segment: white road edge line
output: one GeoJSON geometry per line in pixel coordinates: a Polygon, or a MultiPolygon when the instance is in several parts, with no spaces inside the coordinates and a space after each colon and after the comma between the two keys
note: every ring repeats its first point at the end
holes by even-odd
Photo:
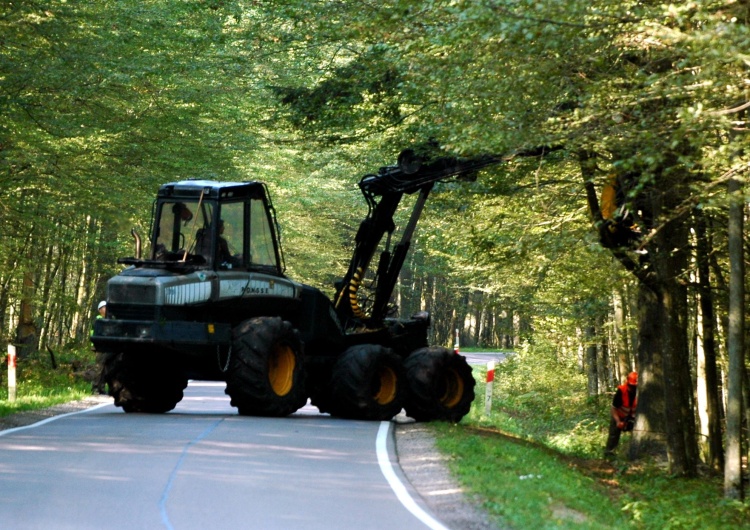
{"type": "Polygon", "coordinates": [[[50,422],[74,415],[111,405],[111,403],[102,403],[92,407],[72,412],[54,416],[29,425],[22,426],[0,431],[0,436],[2,436],[13,433],[41,426],[50,422]]]}
{"type": "Polygon", "coordinates": [[[391,423],[387,421],[382,421],[379,427],[376,440],[376,452],[378,461],[381,471],[392,489],[403,506],[417,518],[432,530],[450,530],[423,510],[414,500],[408,492],[405,486],[400,480],[393,469],[387,449],[387,439],[391,423]]]}

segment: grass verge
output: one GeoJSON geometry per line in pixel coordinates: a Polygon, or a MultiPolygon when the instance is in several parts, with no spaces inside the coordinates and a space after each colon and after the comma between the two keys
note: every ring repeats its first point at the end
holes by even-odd
{"type": "MultiPolygon", "coordinates": [[[[481,499],[484,507],[502,528],[580,528],[705,529],[750,528],[750,504],[724,500],[723,495],[723,477],[708,472],[696,479],[669,477],[666,466],[658,462],[631,462],[620,456],[610,460],[602,457],[607,431],[610,394],[591,399],[585,396],[585,380],[572,370],[545,370],[544,363],[536,357],[532,366],[520,355],[497,367],[493,391],[493,407],[490,415],[485,415],[485,368],[475,368],[477,398],[470,413],[459,425],[433,424],[438,448],[450,457],[449,464],[465,490],[481,499]]],[[[619,451],[624,454],[627,441],[624,437],[619,451]]]]}
{"type": "MultiPolygon", "coordinates": [[[[16,401],[8,401],[8,390],[6,377],[0,378],[0,417],[24,411],[36,410],[81,399],[91,395],[91,379],[94,372],[94,354],[86,348],[80,348],[59,353],[54,359],[55,367],[53,367],[52,357],[38,353],[18,361],[16,401]]],[[[2,363],[3,377],[7,373],[7,364],[2,363]]]]}

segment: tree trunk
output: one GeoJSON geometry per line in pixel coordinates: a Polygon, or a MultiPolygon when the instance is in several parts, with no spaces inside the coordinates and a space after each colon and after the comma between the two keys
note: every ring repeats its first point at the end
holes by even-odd
{"type": "Polygon", "coordinates": [[[578,371],[580,374],[584,374],[587,366],[586,354],[585,341],[583,337],[583,331],[580,327],[576,327],[576,341],[578,345],[577,350],[577,359],[576,357],[578,371]]]}
{"type": "Polygon", "coordinates": [[[608,382],[610,378],[610,372],[609,367],[611,363],[609,361],[609,349],[607,341],[607,336],[604,332],[605,327],[604,324],[605,321],[603,316],[600,316],[597,320],[597,328],[600,334],[599,341],[597,364],[598,380],[598,386],[601,390],[608,388],[608,382]]]}
{"type": "MultiPolygon", "coordinates": [[[[666,171],[657,175],[658,189],[635,172],[619,176],[625,181],[644,186],[628,206],[638,211],[639,227],[643,236],[635,243],[627,237],[627,227],[608,224],[603,218],[594,183],[597,172],[595,155],[582,150],[579,155],[587,202],[594,226],[599,234],[601,244],[610,250],[615,258],[638,279],[641,292],[639,352],[639,370],[644,376],[641,380],[638,418],[636,427],[642,434],[636,434],[630,455],[636,455],[648,446],[645,428],[658,433],[656,424],[651,422],[659,411],[652,399],[658,399],[653,384],[662,381],[663,415],[658,423],[665,428],[667,452],[672,473],[691,477],[696,474],[698,454],[692,405],[693,399],[690,371],[687,325],[687,293],[683,276],[687,270],[687,231],[684,214],[677,211],[685,197],[689,197],[688,174],[666,171]],[[644,289],[650,290],[654,297],[645,296],[644,289]],[[661,380],[656,373],[661,368],[661,380]],[[651,335],[650,341],[643,335],[651,335]]],[[[667,163],[677,165],[675,158],[667,163]]]]}
{"type": "Polygon", "coordinates": [[[742,382],[744,366],[744,281],[743,224],[744,202],[739,181],[733,178],[728,182],[729,202],[729,221],[728,238],[730,267],[729,292],[728,369],[726,435],[727,443],[724,483],[725,498],[733,499],[743,499],[742,466],[742,435],[741,431],[742,421],[742,382]]]}
{"type": "Polygon", "coordinates": [[[638,330],[637,369],[639,373],[638,398],[638,405],[635,428],[629,453],[630,459],[637,459],[646,455],[663,456],[667,455],[667,449],[665,433],[666,413],[664,398],[664,382],[662,364],[663,339],[662,309],[659,299],[649,287],[639,283],[637,308],[638,330]]]}
{"type": "Polygon", "coordinates": [[[16,342],[21,346],[18,351],[18,358],[25,357],[38,350],[38,331],[34,315],[34,305],[35,283],[33,270],[31,270],[31,264],[27,264],[28,269],[24,271],[22,290],[22,298],[20,302],[19,318],[16,335],[16,342]]]}
{"type": "Polygon", "coordinates": [[[696,232],[696,246],[698,277],[699,307],[699,339],[698,378],[703,381],[705,388],[704,392],[699,392],[699,396],[705,399],[705,404],[701,407],[705,412],[705,423],[704,427],[707,443],[707,464],[716,470],[722,470],[724,465],[724,456],[722,442],[721,421],[721,401],[719,393],[719,384],[715,336],[715,318],[710,281],[710,271],[708,257],[711,253],[711,246],[708,239],[705,218],[700,212],[696,216],[695,228],[696,232]]]}
{"type": "Polygon", "coordinates": [[[613,343],[615,348],[614,357],[616,361],[613,365],[613,377],[614,381],[622,381],[626,375],[630,370],[630,362],[628,354],[628,340],[625,331],[625,311],[624,296],[618,288],[613,294],[614,326],[614,338],[613,343]]]}
{"type": "Polygon", "coordinates": [[[673,286],[666,286],[661,295],[661,302],[664,310],[665,340],[665,348],[662,358],[665,381],[665,405],[667,413],[666,430],[670,467],[671,473],[682,476],[694,476],[697,470],[697,463],[691,459],[690,443],[696,443],[692,413],[692,402],[690,388],[689,367],[686,353],[687,337],[683,337],[684,328],[680,324],[680,291],[668,288],[673,286]]]}
{"type": "Polygon", "coordinates": [[[587,387],[589,396],[596,396],[599,392],[598,380],[597,353],[597,348],[595,338],[596,331],[595,326],[591,325],[586,327],[585,331],[586,347],[586,356],[587,378],[588,383],[587,387]]]}
{"type": "Polygon", "coordinates": [[[514,333],[515,311],[511,309],[507,311],[507,314],[503,321],[504,323],[504,332],[503,347],[507,349],[512,349],[516,347],[515,337],[514,333]]]}
{"type": "Polygon", "coordinates": [[[477,346],[480,344],[481,330],[482,332],[483,306],[484,297],[482,291],[474,290],[472,298],[472,305],[473,323],[472,336],[470,344],[472,346],[477,346]]]}
{"type": "MultiPolygon", "coordinates": [[[[659,287],[657,291],[663,311],[664,337],[662,361],[665,381],[665,405],[667,413],[666,430],[670,468],[673,474],[683,476],[693,476],[697,475],[698,451],[694,416],[692,384],[690,373],[687,308],[687,288],[681,279],[688,267],[688,232],[686,224],[680,219],[675,219],[662,228],[653,239],[653,245],[649,245],[649,255],[654,267],[659,287]]],[[[662,211],[662,204],[657,204],[655,213],[662,211]]],[[[653,202],[661,202],[661,196],[653,202]]],[[[670,203],[675,200],[670,196],[670,203]]]]}

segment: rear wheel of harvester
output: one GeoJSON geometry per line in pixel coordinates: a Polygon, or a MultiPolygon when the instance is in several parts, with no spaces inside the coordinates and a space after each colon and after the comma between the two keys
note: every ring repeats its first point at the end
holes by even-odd
{"type": "Polygon", "coordinates": [[[104,378],[107,384],[109,393],[114,399],[114,404],[123,408],[124,412],[163,413],[173,409],[183,397],[183,391],[187,385],[187,378],[172,355],[155,352],[144,353],[120,352],[104,354],[104,378]]]}
{"type": "Polygon", "coordinates": [[[403,368],[400,358],[389,349],[379,345],[366,344],[354,346],[345,351],[335,364],[332,372],[329,408],[332,415],[353,419],[374,420],[389,420],[402,409],[406,392],[403,368]]]}
{"type": "Polygon", "coordinates": [[[408,356],[404,363],[409,393],[405,409],[408,415],[418,421],[426,421],[439,420],[453,422],[459,422],[469,411],[475,396],[474,388],[476,383],[471,368],[464,357],[445,348],[431,347],[417,350],[408,356]]]}
{"type": "Polygon", "coordinates": [[[272,416],[286,416],[304,406],[307,400],[304,385],[303,356],[303,346],[298,333],[290,323],[278,317],[260,317],[245,321],[233,330],[233,340],[228,371],[226,392],[231,398],[231,403],[243,415],[272,416]]]}

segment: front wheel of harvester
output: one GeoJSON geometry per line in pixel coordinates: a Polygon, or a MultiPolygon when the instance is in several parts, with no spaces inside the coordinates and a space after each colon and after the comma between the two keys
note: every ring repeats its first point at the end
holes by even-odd
{"type": "Polygon", "coordinates": [[[404,362],[409,392],[405,409],[408,416],[418,421],[426,421],[439,420],[457,423],[469,412],[475,396],[474,388],[476,383],[471,368],[464,357],[445,348],[429,347],[417,350],[410,354],[404,362]]]}
{"type": "Polygon", "coordinates": [[[183,397],[183,391],[187,385],[187,378],[174,358],[168,354],[162,354],[158,352],[119,352],[103,354],[104,378],[107,384],[109,393],[114,399],[114,404],[127,412],[162,413],[172,410],[183,397]]]}
{"type": "Polygon", "coordinates": [[[226,392],[231,398],[231,404],[236,407],[241,415],[272,416],[279,417],[289,415],[305,405],[307,399],[304,386],[303,355],[303,346],[298,333],[289,322],[277,317],[258,317],[243,322],[233,330],[233,340],[228,371],[226,392]]]}
{"type": "Polygon", "coordinates": [[[334,365],[331,378],[330,411],[332,415],[346,418],[368,420],[389,420],[401,411],[406,393],[404,373],[401,359],[389,349],[379,345],[365,344],[351,347],[344,352],[334,365]]]}

